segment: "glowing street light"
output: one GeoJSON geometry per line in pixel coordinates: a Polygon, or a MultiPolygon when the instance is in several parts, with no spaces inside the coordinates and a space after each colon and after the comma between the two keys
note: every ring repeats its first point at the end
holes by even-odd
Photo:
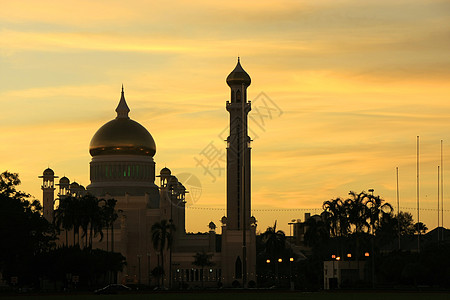
{"type": "Polygon", "coordinates": [[[290,285],[290,289],[293,291],[295,288],[292,275],[292,263],[294,260],[293,256],[292,258],[291,256],[289,259],[290,263],[289,264],[289,269],[290,285]]]}

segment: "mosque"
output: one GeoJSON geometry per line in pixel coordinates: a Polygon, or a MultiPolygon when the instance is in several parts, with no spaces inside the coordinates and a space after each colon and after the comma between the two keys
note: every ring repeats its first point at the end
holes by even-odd
{"type": "MultiPolygon", "coordinates": [[[[182,183],[165,166],[156,177],[154,156],[156,152],[156,144],[151,134],[141,125],[129,117],[130,110],[125,99],[123,87],[120,100],[116,109],[117,117],[102,126],[92,137],[89,148],[92,159],[90,163],[90,184],[85,188],[63,176],[55,186],[55,173],[50,168],[44,171],[42,178],[44,216],[49,220],[53,220],[56,186],[60,187],[56,199],[69,195],[80,195],[88,193],[100,198],[117,200],[116,209],[120,210],[119,218],[114,223],[113,249],[126,257],[127,265],[117,278],[118,282],[128,282],[151,283],[151,269],[159,265],[160,257],[152,246],[151,233],[152,225],[162,220],[172,220],[176,229],[171,250],[164,255],[165,275],[165,286],[176,286],[180,284],[199,285],[202,280],[206,286],[232,286],[256,283],[256,220],[251,215],[251,150],[247,122],[252,103],[247,100],[247,89],[251,82],[251,78],[243,69],[238,58],[237,65],[227,77],[226,81],[231,90],[230,100],[225,103],[230,116],[230,131],[227,140],[227,205],[226,215],[221,220],[221,233],[216,233],[216,226],[212,221],[209,225],[210,231],[205,234],[187,234],[185,226],[185,196],[188,192],[182,183]],[[204,251],[212,255],[213,266],[203,270],[193,265],[194,254],[204,251]]],[[[108,250],[108,243],[104,240],[94,242],[94,247],[108,250]]]]}

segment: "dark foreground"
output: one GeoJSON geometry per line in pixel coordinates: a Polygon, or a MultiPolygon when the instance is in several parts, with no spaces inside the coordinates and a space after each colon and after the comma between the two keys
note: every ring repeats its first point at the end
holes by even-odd
{"type": "Polygon", "coordinates": [[[388,300],[446,300],[450,299],[450,292],[380,292],[376,291],[358,292],[315,292],[311,293],[301,292],[257,291],[245,291],[240,291],[191,292],[182,293],[166,292],[114,295],[74,294],[58,294],[48,295],[36,294],[0,296],[1,300],[19,300],[23,299],[50,300],[79,300],[95,300],[107,299],[122,300],[139,300],[143,299],[162,300],[225,300],[289,300],[293,299],[300,300],[388,300]]]}

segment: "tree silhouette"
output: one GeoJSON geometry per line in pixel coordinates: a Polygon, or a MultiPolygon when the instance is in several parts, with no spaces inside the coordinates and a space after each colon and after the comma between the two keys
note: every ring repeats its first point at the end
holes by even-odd
{"type": "Polygon", "coordinates": [[[396,221],[395,230],[398,230],[398,224],[400,224],[400,234],[403,235],[409,235],[414,234],[415,230],[413,218],[412,214],[408,212],[404,212],[400,211],[399,214],[395,215],[394,218],[396,221]]]}
{"type": "MultiPolygon", "coordinates": [[[[111,251],[114,252],[114,235],[113,226],[114,222],[118,217],[118,212],[115,207],[117,201],[114,199],[103,200],[105,199],[98,199],[89,193],[83,196],[65,196],[59,199],[59,205],[55,213],[55,223],[58,228],[68,231],[73,230],[74,240],[74,244],[80,245],[80,227],[81,229],[85,247],[92,247],[94,237],[100,236],[100,242],[103,238],[103,231],[106,226],[107,232],[111,227],[111,251]]],[[[67,236],[66,238],[66,246],[67,244],[67,236]]]]}
{"type": "Polygon", "coordinates": [[[343,200],[339,198],[334,199],[330,200],[324,202],[322,208],[323,206],[323,213],[321,214],[325,222],[332,237],[347,236],[350,229],[349,221],[346,210],[346,207],[343,200]]]}
{"type": "Polygon", "coordinates": [[[192,264],[201,268],[201,283],[203,288],[204,286],[204,279],[203,281],[204,273],[204,268],[213,266],[214,264],[211,260],[213,256],[213,254],[205,253],[207,252],[203,251],[201,252],[197,252],[194,256],[194,261],[192,264]]]}
{"type": "Polygon", "coordinates": [[[426,225],[424,223],[420,222],[416,223],[415,222],[414,227],[415,233],[425,234],[428,229],[426,225]]]}
{"type": "Polygon", "coordinates": [[[103,221],[106,228],[107,242],[107,248],[108,250],[108,245],[109,229],[111,229],[111,252],[114,252],[114,223],[117,219],[119,215],[117,214],[122,212],[122,210],[116,210],[115,208],[117,201],[118,200],[112,199],[102,199],[99,201],[105,204],[101,207],[101,212],[103,221]]]}
{"type": "Polygon", "coordinates": [[[392,205],[386,202],[378,196],[368,195],[368,201],[366,205],[369,211],[369,222],[371,229],[372,234],[376,234],[377,230],[378,230],[385,219],[390,218],[392,213],[393,209],[392,205]]]}
{"type": "Polygon", "coordinates": [[[88,194],[82,197],[81,197],[79,201],[81,205],[83,212],[80,216],[81,227],[83,230],[83,236],[85,239],[85,247],[92,248],[92,242],[94,235],[100,234],[101,236],[100,240],[102,240],[103,235],[102,228],[103,223],[101,218],[102,214],[99,205],[99,201],[94,195],[88,194]]]}
{"type": "MultiPolygon", "coordinates": [[[[79,234],[82,221],[81,219],[83,212],[82,204],[79,197],[69,195],[59,198],[59,205],[55,212],[55,223],[57,227],[65,229],[67,235],[67,231],[73,230],[73,245],[80,245],[80,234],[79,234]]],[[[67,245],[67,238],[66,243],[67,245]]]]}
{"type": "Polygon", "coordinates": [[[42,215],[42,206],[38,200],[29,200],[29,194],[17,190],[16,188],[20,183],[18,174],[5,171],[0,174],[0,235],[1,239],[0,246],[0,271],[5,279],[11,276],[19,276],[22,283],[30,280],[35,273],[34,267],[35,259],[37,255],[54,247],[55,233],[52,226],[42,215]]]}
{"type": "Polygon", "coordinates": [[[269,257],[273,260],[280,258],[284,251],[286,247],[286,238],[285,233],[281,230],[277,230],[277,221],[275,221],[273,227],[268,227],[264,233],[262,233],[262,240],[265,246],[265,250],[269,257]]]}
{"type": "Polygon", "coordinates": [[[346,210],[348,220],[350,224],[354,226],[356,235],[357,234],[368,231],[370,226],[368,220],[370,217],[370,211],[367,205],[369,200],[369,196],[364,192],[357,194],[351,190],[348,194],[352,197],[345,200],[344,203],[346,210]]]}
{"type": "Polygon", "coordinates": [[[319,245],[323,244],[329,237],[329,232],[325,223],[321,217],[316,216],[312,216],[305,221],[306,228],[304,237],[304,241],[305,245],[311,247],[315,248],[319,245]]]}
{"type": "Polygon", "coordinates": [[[170,222],[164,219],[152,225],[151,229],[151,233],[152,241],[154,249],[160,253],[161,261],[161,267],[163,271],[162,278],[162,287],[164,287],[164,249],[170,249],[172,245],[173,241],[173,233],[176,229],[174,224],[170,220],[170,222]]]}

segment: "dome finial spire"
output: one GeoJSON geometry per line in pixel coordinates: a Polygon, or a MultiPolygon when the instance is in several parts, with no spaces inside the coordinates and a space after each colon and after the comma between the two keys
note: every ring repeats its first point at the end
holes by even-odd
{"type": "Polygon", "coordinates": [[[125,99],[124,92],[123,83],[122,86],[121,97],[118,105],[115,111],[117,112],[117,117],[115,118],[129,118],[128,114],[130,111],[125,99]]]}

